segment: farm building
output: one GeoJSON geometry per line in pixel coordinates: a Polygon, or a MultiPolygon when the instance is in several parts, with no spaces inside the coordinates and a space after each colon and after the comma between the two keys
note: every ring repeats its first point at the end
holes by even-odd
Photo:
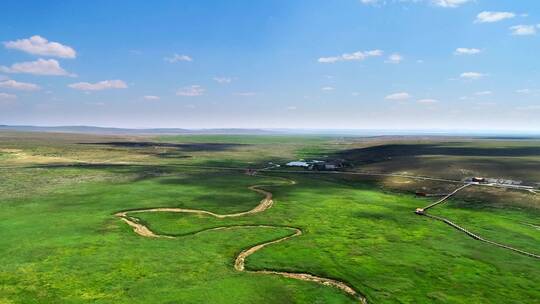
{"type": "Polygon", "coordinates": [[[477,182],[482,183],[486,182],[486,179],[483,177],[472,177],[472,182],[477,182]]]}
{"type": "Polygon", "coordinates": [[[293,161],[286,164],[286,166],[293,167],[302,167],[310,170],[323,171],[331,171],[340,169],[346,166],[348,164],[343,160],[330,160],[326,161],[312,160],[308,161],[300,160],[298,161],[293,161]]]}
{"type": "Polygon", "coordinates": [[[331,160],[329,161],[319,162],[312,164],[310,168],[308,168],[312,170],[325,171],[330,171],[337,170],[342,168],[346,165],[345,161],[341,160],[331,160]]]}
{"type": "Polygon", "coordinates": [[[310,165],[311,164],[305,161],[293,161],[285,164],[287,165],[285,166],[294,167],[301,167],[308,168],[310,165]]]}

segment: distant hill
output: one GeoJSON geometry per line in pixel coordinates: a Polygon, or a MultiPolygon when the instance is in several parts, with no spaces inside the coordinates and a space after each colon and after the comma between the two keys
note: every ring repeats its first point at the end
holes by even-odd
{"type": "Polygon", "coordinates": [[[413,136],[432,137],[463,137],[468,138],[473,137],[477,138],[509,140],[540,139],[540,132],[497,131],[451,130],[391,130],[363,129],[257,129],[228,128],[202,129],[164,128],[146,128],[142,129],[87,126],[42,126],[20,125],[0,125],[0,131],[39,132],[74,133],[112,135],[204,135],[299,135],[354,137],[409,137],[413,136]]]}
{"type": "Polygon", "coordinates": [[[261,135],[284,134],[284,132],[258,129],[242,129],[238,128],[224,129],[192,129],[170,128],[154,128],[142,129],[120,128],[85,126],[35,126],[19,125],[15,126],[5,125],[0,125],[0,131],[40,132],[74,133],[95,134],[125,135],[166,134],[217,134],[246,135],[261,135]]]}

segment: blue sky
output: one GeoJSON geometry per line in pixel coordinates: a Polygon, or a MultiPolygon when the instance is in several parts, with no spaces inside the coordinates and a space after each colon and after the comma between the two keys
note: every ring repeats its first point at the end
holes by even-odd
{"type": "Polygon", "coordinates": [[[291,1],[285,0],[227,1],[2,1],[0,10],[0,124],[69,125],[92,125],[126,127],[244,128],[512,130],[540,131],[540,1],[448,0],[395,0],[291,1]]]}

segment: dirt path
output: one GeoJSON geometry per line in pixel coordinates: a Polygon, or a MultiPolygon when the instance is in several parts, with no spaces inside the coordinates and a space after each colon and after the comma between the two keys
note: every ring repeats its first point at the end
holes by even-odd
{"type": "MultiPolygon", "coordinates": [[[[248,248],[239,253],[234,262],[234,269],[241,272],[276,275],[299,280],[313,282],[336,288],[349,295],[355,298],[359,303],[366,304],[367,300],[364,296],[345,283],[337,280],[320,277],[306,273],[299,273],[283,272],[268,270],[245,270],[245,261],[251,255],[267,246],[288,240],[295,237],[302,235],[302,230],[296,227],[284,226],[258,225],[247,225],[242,226],[225,226],[203,230],[194,234],[197,234],[211,231],[235,229],[256,228],[284,228],[292,230],[292,234],[248,248]]],[[[150,212],[168,212],[185,213],[202,214],[220,218],[239,217],[262,212],[272,207],[273,201],[271,192],[261,189],[265,185],[254,185],[247,188],[265,196],[256,207],[250,210],[242,212],[229,214],[219,214],[209,211],[196,209],[174,208],[157,208],[139,209],[119,212],[114,215],[119,218],[131,227],[135,233],[143,237],[160,238],[167,238],[174,239],[176,237],[154,233],[149,227],[142,223],[137,218],[128,214],[132,214],[150,212]]],[[[297,184],[294,180],[284,179],[291,185],[297,184]]]]}
{"type": "MultiPolygon", "coordinates": [[[[328,278],[324,278],[305,273],[298,273],[282,272],[267,270],[262,270],[258,271],[246,271],[252,273],[272,274],[305,281],[309,281],[332,287],[337,288],[359,300],[359,302],[364,304],[368,301],[352,288],[346,284],[342,282],[328,278]]],[[[268,242],[254,246],[243,251],[235,258],[234,268],[239,271],[245,271],[245,262],[246,258],[263,248],[269,245],[281,242],[297,236],[303,235],[300,229],[292,227],[286,227],[294,231],[294,233],[288,236],[268,242]]]]}

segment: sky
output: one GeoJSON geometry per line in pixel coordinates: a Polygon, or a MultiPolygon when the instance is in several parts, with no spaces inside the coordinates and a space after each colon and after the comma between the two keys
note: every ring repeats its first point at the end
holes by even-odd
{"type": "Polygon", "coordinates": [[[133,1],[46,1],[5,0],[0,5],[0,124],[57,126],[62,125],[85,125],[138,128],[167,127],[190,128],[271,128],[441,130],[475,130],[540,132],[540,1],[480,0],[327,0],[133,1]]]}

